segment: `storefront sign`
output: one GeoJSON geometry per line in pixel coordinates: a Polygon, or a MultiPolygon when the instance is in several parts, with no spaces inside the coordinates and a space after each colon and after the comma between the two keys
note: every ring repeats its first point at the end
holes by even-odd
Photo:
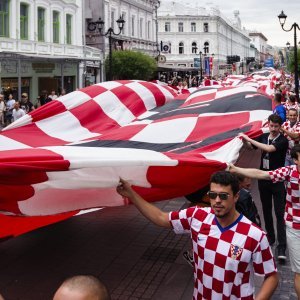
{"type": "Polygon", "coordinates": [[[35,70],[36,73],[46,73],[53,72],[53,71],[55,68],[55,63],[46,63],[34,62],[36,63],[32,63],[32,69],[35,70]]]}

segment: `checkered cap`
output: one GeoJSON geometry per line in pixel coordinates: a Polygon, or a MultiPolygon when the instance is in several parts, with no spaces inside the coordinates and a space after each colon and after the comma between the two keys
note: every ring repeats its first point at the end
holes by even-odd
{"type": "Polygon", "coordinates": [[[259,275],[267,276],[277,271],[272,253],[265,233],[258,227],[245,217],[241,215],[241,219],[225,229],[220,227],[211,208],[202,208],[194,207],[177,212],[171,212],[169,216],[172,225],[176,233],[184,233],[189,232],[192,239],[195,265],[194,270],[195,285],[194,286],[194,299],[253,299],[254,289],[254,272],[259,275]]]}
{"type": "Polygon", "coordinates": [[[283,167],[269,172],[270,177],[273,182],[287,181],[286,192],[286,198],[285,217],[285,221],[287,226],[297,229],[300,229],[300,192],[299,183],[300,175],[295,164],[291,166],[283,167]]]}

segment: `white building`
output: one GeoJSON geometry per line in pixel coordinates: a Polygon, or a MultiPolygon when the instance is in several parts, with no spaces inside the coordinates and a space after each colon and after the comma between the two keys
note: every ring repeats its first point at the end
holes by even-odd
{"type": "Polygon", "coordinates": [[[54,89],[58,93],[61,89],[65,89],[69,92],[83,85],[83,67],[87,64],[98,65],[101,58],[101,52],[97,49],[84,46],[83,21],[83,0],[58,0],[54,1],[46,0],[1,0],[0,11],[0,85],[5,94],[12,92],[15,98],[20,99],[21,92],[27,92],[33,102],[42,91],[54,89]]]}
{"type": "MultiPolygon", "coordinates": [[[[241,22],[238,11],[234,11],[234,20],[230,21],[220,13],[219,9],[214,7],[201,7],[199,3],[194,1],[189,2],[185,2],[162,0],[161,6],[158,10],[158,39],[161,44],[161,53],[164,57],[161,60],[160,66],[178,69],[195,70],[194,62],[198,61],[200,51],[208,57],[213,57],[213,75],[222,74],[227,71],[228,65],[228,57],[239,56],[240,61],[245,60],[249,57],[250,45],[250,39],[247,32],[241,26],[241,22]]],[[[239,67],[239,62],[236,66],[239,67]]]]}
{"type": "MultiPolygon", "coordinates": [[[[127,50],[139,51],[154,56],[158,56],[157,39],[157,33],[156,14],[159,4],[159,0],[86,0],[85,15],[86,23],[97,21],[100,17],[105,22],[102,34],[106,33],[109,28],[112,28],[117,35],[113,35],[113,50],[127,50]],[[116,21],[121,15],[124,20],[124,28],[120,35],[118,35],[119,29],[116,21]]],[[[109,53],[109,39],[99,35],[99,30],[89,31],[87,27],[86,34],[86,39],[87,45],[99,48],[105,53],[105,57],[107,57],[109,53]]]]}
{"type": "Polygon", "coordinates": [[[252,44],[253,43],[259,54],[259,58],[258,62],[262,64],[263,64],[265,60],[267,57],[268,51],[267,38],[260,32],[249,32],[249,35],[251,39],[252,44]]]}

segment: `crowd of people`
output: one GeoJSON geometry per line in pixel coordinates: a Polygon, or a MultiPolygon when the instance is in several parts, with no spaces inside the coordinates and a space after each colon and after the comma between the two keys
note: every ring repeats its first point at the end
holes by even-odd
{"type": "MultiPolygon", "coordinates": [[[[270,299],[277,287],[279,278],[276,261],[284,263],[287,257],[286,252],[288,247],[292,271],[295,273],[294,282],[296,294],[300,300],[300,190],[299,186],[300,174],[300,136],[299,105],[291,82],[288,80],[275,86],[274,101],[274,110],[268,119],[269,132],[253,139],[243,133],[238,136],[249,150],[259,149],[261,153],[259,169],[249,168],[241,168],[229,163],[228,171],[219,171],[213,174],[204,196],[209,200],[210,205],[197,205],[181,210],[167,213],[142,198],[127,181],[120,179],[117,191],[120,195],[131,200],[144,216],[158,226],[173,229],[176,234],[190,233],[193,249],[187,255],[194,269],[194,299],[270,299]],[[249,178],[258,179],[258,186],[263,213],[265,231],[260,228],[261,223],[257,212],[252,216],[249,212],[251,206],[254,212],[256,208],[249,192],[249,178]],[[255,296],[254,274],[265,277],[262,284],[255,296]],[[272,212],[273,207],[276,218],[275,229],[272,212]],[[274,255],[272,245],[276,246],[274,255]],[[243,204],[248,203],[248,208],[243,204]]],[[[93,276],[76,276],[66,280],[55,293],[54,300],[80,299],[110,299],[106,288],[93,276]]],[[[13,120],[35,109],[34,105],[29,101],[27,93],[23,93],[20,102],[14,100],[10,94],[5,104],[3,95],[0,95],[0,120],[3,124],[10,113],[13,120]]],[[[54,90],[50,95],[43,93],[39,98],[40,106],[57,98],[54,90]]],[[[180,87],[184,88],[188,87],[187,82],[179,81],[180,87]]]]}
{"type": "Polygon", "coordinates": [[[135,191],[127,181],[121,179],[117,191],[124,197],[129,198],[142,214],[156,225],[173,229],[177,234],[190,233],[193,249],[185,252],[186,259],[191,263],[194,269],[194,299],[266,299],[270,299],[277,287],[279,280],[278,272],[273,254],[272,246],[276,244],[275,252],[278,262],[285,263],[287,246],[289,251],[291,268],[294,273],[294,286],[298,299],[300,299],[300,194],[299,182],[300,178],[300,139],[299,106],[295,95],[292,91],[292,84],[288,81],[279,86],[274,96],[275,109],[268,119],[269,133],[265,133],[257,139],[253,139],[242,133],[238,135],[249,149],[257,149],[261,150],[260,169],[242,168],[229,164],[228,171],[220,171],[213,174],[208,189],[207,196],[210,201],[210,208],[205,205],[197,205],[183,210],[167,213],[146,201],[135,191]],[[262,204],[265,227],[265,232],[260,227],[260,219],[255,218],[251,219],[246,213],[241,213],[241,208],[238,202],[241,193],[246,195],[237,176],[242,176],[242,181],[249,177],[258,179],[260,199],[262,204]],[[265,277],[259,290],[254,296],[254,273],[265,277]],[[273,206],[276,219],[276,226],[273,225],[273,206]]]}
{"type": "MultiPolygon", "coordinates": [[[[55,90],[51,90],[50,96],[47,90],[43,90],[35,103],[29,99],[28,93],[25,92],[21,94],[21,100],[19,101],[14,99],[13,94],[8,95],[7,99],[5,99],[4,95],[0,93],[0,128],[3,128],[35,109],[48,103],[49,102],[58,98],[58,96],[55,90]]],[[[66,95],[66,90],[62,89],[60,96],[66,95]]]]}

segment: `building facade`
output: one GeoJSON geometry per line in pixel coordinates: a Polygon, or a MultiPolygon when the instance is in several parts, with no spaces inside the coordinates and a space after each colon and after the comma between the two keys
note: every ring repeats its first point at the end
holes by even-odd
{"type": "Polygon", "coordinates": [[[142,52],[154,57],[158,55],[157,36],[157,18],[156,16],[159,5],[159,0],[86,0],[85,12],[86,24],[86,44],[101,49],[107,58],[109,51],[109,39],[104,37],[99,34],[99,30],[89,31],[87,26],[89,22],[95,22],[100,18],[105,22],[102,34],[106,33],[109,28],[113,29],[115,33],[119,34],[119,29],[116,21],[121,16],[125,21],[123,30],[120,35],[112,35],[112,45],[113,51],[120,50],[130,50],[142,52]]]}
{"type": "Polygon", "coordinates": [[[162,57],[160,67],[169,67],[175,69],[179,69],[194,70],[199,68],[200,58],[200,51],[202,52],[201,59],[201,64],[205,71],[206,62],[209,61],[212,65],[211,75],[219,75],[232,70],[232,63],[227,62],[231,56],[239,62],[245,61],[249,56],[250,46],[250,39],[246,31],[242,29],[238,11],[234,11],[234,18],[232,21],[223,16],[217,8],[213,7],[202,7],[196,2],[190,2],[162,1],[160,8],[158,10],[158,38],[162,57]]]}
{"type": "Polygon", "coordinates": [[[69,92],[85,85],[84,80],[85,69],[88,64],[99,66],[101,59],[101,50],[84,46],[83,22],[83,0],[58,0],[54,1],[46,0],[0,0],[0,84],[2,92],[6,95],[11,92],[16,99],[20,99],[21,92],[27,92],[33,103],[43,90],[49,91],[54,90],[58,93],[63,89],[69,92]]]}
{"type": "Polygon", "coordinates": [[[264,62],[268,57],[270,53],[268,52],[269,47],[267,43],[268,40],[267,39],[262,32],[249,32],[249,35],[251,39],[251,41],[254,45],[258,52],[258,63],[262,65],[263,65],[264,62]]]}

